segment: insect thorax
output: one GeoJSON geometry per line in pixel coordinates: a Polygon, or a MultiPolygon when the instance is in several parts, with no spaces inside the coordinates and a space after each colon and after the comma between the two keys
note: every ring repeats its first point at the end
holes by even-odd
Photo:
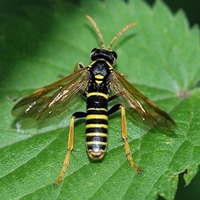
{"type": "Polygon", "coordinates": [[[117,54],[113,51],[111,51],[104,49],[98,49],[96,48],[91,51],[91,59],[93,62],[88,66],[89,70],[88,93],[89,92],[95,92],[93,91],[99,92],[103,92],[104,94],[108,94],[109,90],[111,72],[113,68],[113,66],[117,58],[117,54]]]}

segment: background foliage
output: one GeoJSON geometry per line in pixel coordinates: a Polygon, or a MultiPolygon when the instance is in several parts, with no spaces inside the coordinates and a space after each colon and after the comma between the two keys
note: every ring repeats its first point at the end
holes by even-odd
{"type": "Polygon", "coordinates": [[[198,32],[198,27],[188,28],[187,20],[181,10],[174,17],[160,0],[151,8],[141,1],[132,0],[127,3],[119,1],[114,7],[110,1],[94,1],[89,3],[82,1],[75,3],[64,1],[50,1],[44,2],[30,1],[27,5],[12,2],[12,12],[2,12],[0,18],[1,27],[0,48],[0,84],[1,96],[0,155],[1,162],[0,169],[0,195],[6,199],[30,199],[34,198],[65,199],[95,199],[97,194],[100,200],[110,197],[114,199],[156,199],[158,195],[166,199],[173,199],[177,189],[178,175],[184,172],[184,179],[188,185],[198,171],[200,155],[199,119],[199,82],[200,68],[198,32]],[[84,16],[86,13],[92,16],[98,24],[107,44],[120,29],[132,22],[137,22],[138,25],[127,32],[116,43],[113,48],[118,54],[119,58],[116,67],[133,84],[174,118],[178,126],[178,130],[174,133],[158,129],[149,131],[134,124],[132,120],[128,117],[128,129],[131,148],[136,162],[145,172],[139,176],[129,165],[124,153],[123,143],[120,139],[120,118],[118,113],[110,119],[110,128],[109,147],[107,155],[102,162],[91,162],[85,153],[84,140],[84,119],[76,122],[75,146],[70,165],[63,182],[56,189],[53,184],[61,168],[65,154],[68,128],[70,115],[77,109],[84,110],[85,104],[81,102],[59,117],[38,123],[33,120],[16,119],[11,116],[10,112],[14,104],[13,100],[29,93],[37,88],[50,83],[58,79],[60,75],[67,75],[71,73],[76,62],[81,61],[86,65],[89,61],[89,54],[92,48],[98,46],[98,39],[91,25],[84,16]]]}

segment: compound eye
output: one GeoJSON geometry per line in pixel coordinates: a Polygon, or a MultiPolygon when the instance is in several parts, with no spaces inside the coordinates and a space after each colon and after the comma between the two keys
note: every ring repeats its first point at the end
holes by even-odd
{"type": "Polygon", "coordinates": [[[94,48],[93,50],[92,48],[91,54],[95,52],[97,49],[98,48],[94,48]]]}

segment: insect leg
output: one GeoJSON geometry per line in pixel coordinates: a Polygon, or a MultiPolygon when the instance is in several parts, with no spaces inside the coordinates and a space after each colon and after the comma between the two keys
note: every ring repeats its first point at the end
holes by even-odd
{"type": "Polygon", "coordinates": [[[74,71],[72,72],[75,72],[82,68],[84,68],[84,65],[80,62],[76,63],[76,64],[74,68],[74,71]]]}
{"type": "Polygon", "coordinates": [[[74,113],[71,117],[70,122],[69,132],[68,141],[68,146],[66,156],[64,161],[63,166],[59,175],[55,183],[55,185],[58,185],[62,179],[66,171],[70,161],[70,156],[73,149],[74,137],[74,123],[76,118],[79,118],[86,117],[86,113],[84,112],[78,112],[74,113]]]}
{"type": "MultiPolygon", "coordinates": [[[[115,112],[120,109],[121,111],[121,117],[122,137],[124,142],[125,150],[125,151],[127,158],[131,165],[136,171],[140,173],[141,171],[142,173],[142,171],[135,163],[132,157],[129,144],[128,139],[127,128],[126,121],[125,110],[124,106],[120,104],[117,104],[113,106],[108,112],[109,115],[113,114],[115,112]]],[[[115,95],[114,96],[115,98],[115,95]]]]}

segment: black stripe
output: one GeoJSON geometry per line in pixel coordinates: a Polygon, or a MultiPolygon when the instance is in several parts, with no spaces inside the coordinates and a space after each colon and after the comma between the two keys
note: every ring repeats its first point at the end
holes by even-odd
{"type": "Polygon", "coordinates": [[[108,125],[108,120],[102,119],[97,119],[96,118],[92,119],[86,120],[86,124],[103,124],[108,125]]]}
{"type": "Polygon", "coordinates": [[[107,128],[87,128],[86,131],[86,133],[106,133],[107,135],[108,131],[107,128]]]}
{"type": "Polygon", "coordinates": [[[91,96],[87,98],[87,109],[90,108],[103,108],[107,109],[107,107],[108,99],[105,98],[101,96],[91,96]]]}
{"type": "Polygon", "coordinates": [[[99,142],[107,142],[107,137],[103,136],[87,136],[86,138],[86,142],[92,142],[90,141],[99,142]]]}
{"type": "MultiPolygon", "coordinates": [[[[108,111],[106,110],[107,111],[103,110],[98,110],[94,109],[96,110],[87,110],[87,114],[89,115],[90,114],[99,114],[108,116],[108,111]]],[[[92,108],[91,106],[90,108],[92,108]]]]}

